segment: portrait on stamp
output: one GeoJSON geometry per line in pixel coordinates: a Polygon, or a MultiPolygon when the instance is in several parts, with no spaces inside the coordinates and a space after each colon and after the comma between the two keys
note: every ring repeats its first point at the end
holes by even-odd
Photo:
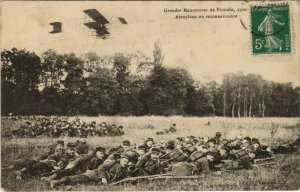
{"type": "Polygon", "coordinates": [[[251,20],[252,30],[253,52],[255,54],[259,54],[282,53],[291,53],[291,43],[290,24],[289,5],[288,4],[284,5],[262,6],[255,6],[251,8],[251,20]]]}

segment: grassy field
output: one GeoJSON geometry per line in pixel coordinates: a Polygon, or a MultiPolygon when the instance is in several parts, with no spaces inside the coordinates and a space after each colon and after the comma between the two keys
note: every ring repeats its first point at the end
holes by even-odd
{"type": "MultiPolygon", "coordinates": [[[[174,117],[110,117],[104,116],[102,117],[80,117],[80,119],[87,122],[94,121],[100,123],[104,121],[124,126],[125,135],[117,137],[102,137],[88,138],[88,144],[92,147],[100,146],[109,147],[116,146],[120,144],[122,140],[128,139],[133,143],[139,144],[149,137],[153,137],[155,141],[164,141],[178,137],[191,135],[198,136],[213,136],[216,131],[220,131],[223,137],[230,138],[234,138],[238,136],[246,136],[258,138],[263,142],[272,145],[276,145],[289,142],[300,135],[300,118],[244,118],[238,119],[215,117],[207,117],[203,118],[193,117],[182,117],[178,116],[174,117]],[[155,133],[169,127],[171,123],[177,123],[177,131],[175,134],[157,135],[155,133]],[[278,129],[274,134],[270,133],[276,128],[278,129]],[[209,120],[210,126],[206,125],[209,120]]],[[[72,186],[72,190],[83,190],[87,191],[104,190],[132,190],[136,191],[143,190],[296,190],[300,189],[300,155],[276,155],[276,165],[261,167],[256,167],[249,171],[243,170],[232,172],[223,172],[221,176],[217,176],[209,175],[202,179],[176,180],[147,180],[132,184],[126,184],[117,186],[83,185],[72,186]],[[288,171],[282,171],[281,168],[284,164],[288,171]]],[[[58,139],[46,138],[30,139],[26,138],[14,139],[1,138],[1,164],[2,168],[1,179],[2,188],[11,191],[41,191],[50,190],[49,184],[41,182],[39,178],[27,180],[16,181],[11,170],[5,169],[8,166],[29,159],[36,157],[46,151],[48,146],[55,142],[58,139]]],[[[2,133],[12,129],[18,127],[21,122],[10,122],[2,119],[1,126],[2,133]]],[[[76,138],[59,138],[66,142],[78,140],[76,138]]]]}

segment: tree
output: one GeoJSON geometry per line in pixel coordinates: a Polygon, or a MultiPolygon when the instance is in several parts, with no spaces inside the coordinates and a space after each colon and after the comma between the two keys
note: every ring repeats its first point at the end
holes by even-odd
{"type": "Polygon", "coordinates": [[[169,69],[162,66],[155,66],[153,72],[149,77],[146,85],[141,94],[141,99],[145,109],[144,113],[160,115],[169,115],[184,114],[187,107],[188,102],[187,98],[188,90],[193,84],[193,79],[187,71],[183,69],[169,69]]]}
{"type": "Polygon", "coordinates": [[[25,50],[19,50],[14,48],[11,50],[5,50],[1,52],[1,59],[2,63],[1,70],[1,81],[2,89],[1,93],[2,99],[2,113],[7,114],[10,112],[21,115],[34,114],[36,109],[35,105],[39,95],[38,88],[40,82],[40,78],[42,73],[42,69],[40,57],[35,54],[34,52],[30,52],[25,50]]]}
{"type": "Polygon", "coordinates": [[[164,58],[163,51],[162,53],[161,45],[160,41],[157,40],[154,44],[154,50],[153,52],[154,62],[153,62],[155,66],[162,66],[164,58]]]}
{"type": "Polygon", "coordinates": [[[63,107],[63,111],[65,111],[69,114],[73,115],[77,115],[81,113],[81,104],[83,103],[84,95],[84,91],[86,84],[85,80],[83,77],[84,64],[83,60],[79,57],[76,57],[75,54],[71,53],[72,54],[66,54],[63,56],[64,62],[63,68],[66,73],[66,78],[62,81],[63,89],[62,88],[63,95],[63,99],[64,103],[63,107]]]}
{"type": "Polygon", "coordinates": [[[116,75],[116,79],[120,85],[122,87],[125,80],[129,75],[129,68],[130,62],[129,64],[129,59],[122,54],[118,53],[114,56],[113,70],[114,70],[116,75]]]}
{"type": "Polygon", "coordinates": [[[52,88],[59,89],[61,88],[61,84],[62,78],[65,72],[63,67],[64,65],[64,59],[63,55],[61,55],[57,54],[54,50],[50,49],[49,49],[41,55],[43,74],[41,80],[45,87],[48,88],[52,88]]]}
{"type": "Polygon", "coordinates": [[[114,102],[115,98],[118,93],[118,87],[119,87],[118,83],[114,77],[113,72],[107,69],[96,69],[96,71],[91,73],[91,74],[86,80],[86,86],[84,90],[84,100],[82,104],[82,111],[86,113],[84,114],[91,115],[96,115],[100,114],[107,115],[111,115],[113,114],[113,110],[114,102]]]}

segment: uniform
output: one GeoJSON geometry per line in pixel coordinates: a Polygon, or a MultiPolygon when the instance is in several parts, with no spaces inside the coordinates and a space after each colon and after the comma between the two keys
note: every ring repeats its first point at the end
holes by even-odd
{"type": "Polygon", "coordinates": [[[91,150],[88,154],[81,156],[75,160],[69,163],[65,169],[56,170],[54,174],[47,179],[46,180],[50,181],[56,179],[63,178],[61,177],[69,176],[77,174],[82,174],[86,172],[88,170],[92,170],[96,169],[102,164],[106,157],[105,154],[102,159],[99,159],[96,154],[98,150],[99,151],[104,153],[105,149],[101,147],[99,147],[95,149],[97,150],[91,150]]]}
{"type": "MultiPolygon", "coordinates": [[[[122,167],[119,161],[111,160],[107,160],[109,161],[105,161],[98,169],[98,178],[104,178],[109,182],[113,182],[121,180],[129,176],[130,175],[130,171],[128,167],[122,167]]],[[[92,177],[91,174],[90,176],[92,177]]]]}
{"type": "Polygon", "coordinates": [[[163,171],[163,167],[162,166],[159,159],[155,159],[150,156],[153,154],[159,155],[159,151],[157,148],[153,148],[150,154],[145,155],[136,163],[135,168],[135,169],[138,173],[138,175],[153,175],[161,173],[163,171]]]}

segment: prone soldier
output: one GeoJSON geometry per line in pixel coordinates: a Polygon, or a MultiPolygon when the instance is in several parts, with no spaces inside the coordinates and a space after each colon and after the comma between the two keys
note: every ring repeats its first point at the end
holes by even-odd
{"type": "Polygon", "coordinates": [[[37,161],[38,162],[33,162],[29,163],[26,167],[22,168],[21,170],[16,172],[16,179],[21,179],[26,175],[31,177],[34,176],[39,175],[44,173],[48,173],[54,170],[56,166],[59,166],[59,163],[64,153],[63,149],[61,146],[61,142],[56,145],[56,147],[54,153],[48,156],[46,159],[37,161]]]}
{"type": "Polygon", "coordinates": [[[147,175],[153,175],[161,173],[163,170],[161,163],[159,158],[160,150],[156,148],[152,148],[150,152],[142,157],[141,158],[137,163],[136,163],[134,172],[138,172],[137,176],[138,175],[146,176],[147,175]]]}

